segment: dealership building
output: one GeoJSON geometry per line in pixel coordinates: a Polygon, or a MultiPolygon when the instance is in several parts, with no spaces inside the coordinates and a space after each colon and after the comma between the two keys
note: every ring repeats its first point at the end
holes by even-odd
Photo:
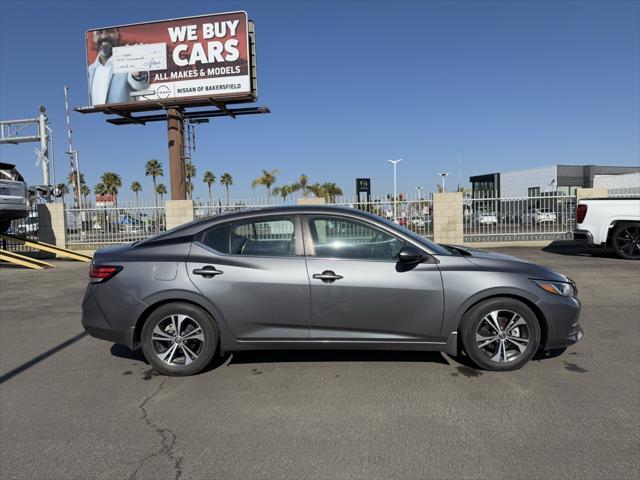
{"type": "Polygon", "coordinates": [[[574,195],[577,188],[594,188],[594,178],[605,175],[618,175],[636,173],[640,172],[640,167],[585,165],[551,165],[536,168],[507,172],[492,173],[473,176],[469,178],[472,188],[472,197],[520,197],[525,196],[532,197],[547,192],[556,192],[567,195],[574,195]]]}

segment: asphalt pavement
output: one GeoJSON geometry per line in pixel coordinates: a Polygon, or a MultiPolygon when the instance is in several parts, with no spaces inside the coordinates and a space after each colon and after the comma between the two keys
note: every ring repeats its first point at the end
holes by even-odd
{"type": "Polygon", "coordinates": [[[367,352],[251,352],[223,358],[213,369],[188,379],[157,376],[139,353],[84,335],[80,322],[80,305],[87,278],[87,263],[55,261],[56,269],[39,271],[0,266],[0,478],[165,479],[453,479],[472,478],[637,479],[640,475],[640,264],[574,248],[569,243],[545,250],[526,248],[503,248],[499,251],[544,264],[569,275],[579,284],[585,339],[560,356],[537,359],[515,373],[482,372],[439,353],[367,352]]]}

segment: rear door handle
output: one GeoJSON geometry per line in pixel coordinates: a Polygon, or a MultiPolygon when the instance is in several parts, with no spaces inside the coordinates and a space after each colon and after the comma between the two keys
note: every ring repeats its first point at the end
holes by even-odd
{"type": "Polygon", "coordinates": [[[223,271],[217,270],[215,266],[208,265],[199,269],[195,269],[191,272],[196,275],[200,275],[204,277],[205,278],[212,278],[217,275],[223,274],[223,271]]]}
{"type": "Polygon", "coordinates": [[[323,281],[325,283],[332,283],[336,281],[336,280],[340,280],[343,279],[343,276],[335,274],[333,271],[327,270],[325,271],[324,271],[320,274],[313,274],[313,278],[316,279],[323,281]]]}

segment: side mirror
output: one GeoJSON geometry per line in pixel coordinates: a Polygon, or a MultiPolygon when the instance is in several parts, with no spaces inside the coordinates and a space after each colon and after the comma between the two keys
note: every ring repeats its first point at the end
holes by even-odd
{"type": "Polygon", "coordinates": [[[425,260],[425,254],[420,250],[414,246],[410,245],[405,245],[399,253],[399,262],[402,264],[407,266],[412,265],[417,265],[425,260]]]}

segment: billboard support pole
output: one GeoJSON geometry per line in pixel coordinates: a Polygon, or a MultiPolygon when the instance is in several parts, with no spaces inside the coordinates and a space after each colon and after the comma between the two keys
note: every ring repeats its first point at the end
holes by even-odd
{"type": "Polygon", "coordinates": [[[184,117],[182,109],[173,107],[167,109],[167,124],[169,161],[171,200],[187,200],[186,191],[185,171],[184,156],[184,117]]]}

